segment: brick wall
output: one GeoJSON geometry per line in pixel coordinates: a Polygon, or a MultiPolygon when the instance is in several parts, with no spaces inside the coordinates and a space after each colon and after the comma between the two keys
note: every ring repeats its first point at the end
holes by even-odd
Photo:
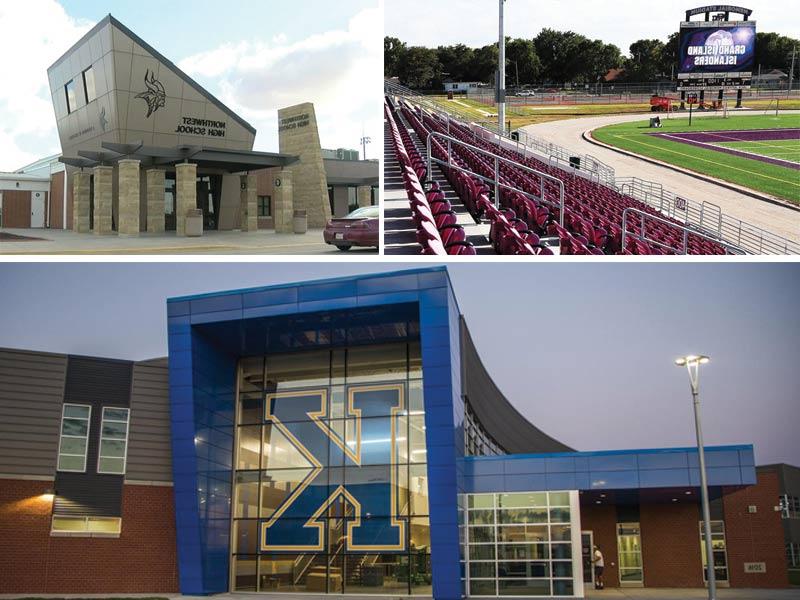
{"type": "Polygon", "coordinates": [[[723,501],[726,527],[727,552],[731,587],[769,588],[788,586],[788,580],[782,524],[779,512],[773,510],[778,503],[779,489],[778,473],[774,471],[766,471],[757,473],[757,485],[739,489],[726,489],[723,501]],[[766,573],[746,574],[744,571],[744,562],[766,562],[766,573]],[[757,512],[752,514],[747,511],[750,505],[757,506],[757,512]]]}
{"type": "Polygon", "coordinates": [[[619,581],[616,528],[616,510],[614,505],[581,505],[581,531],[593,531],[594,544],[598,546],[603,554],[605,566],[604,571],[604,580],[606,587],[619,587],[619,581]]]}
{"type": "Polygon", "coordinates": [[[49,536],[52,502],[42,493],[53,486],[51,482],[0,479],[0,538],[2,545],[0,552],[0,593],[36,594],[43,593],[165,593],[178,591],[175,538],[173,492],[172,487],[124,485],[122,505],[122,531],[119,538],[85,538],[53,537],[49,536]]]}
{"type": "Polygon", "coordinates": [[[702,562],[699,532],[699,512],[698,505],[692,502],[670,504],[640,504],[640,519],[644,585],[648,587],[703,587],[702,562]]]}

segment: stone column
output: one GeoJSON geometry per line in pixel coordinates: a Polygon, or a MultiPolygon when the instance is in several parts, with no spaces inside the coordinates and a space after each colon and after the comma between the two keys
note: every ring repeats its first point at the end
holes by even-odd
{"type": "Polygon", "coordinates": [[[305,103],[278,110],[279,126],[279,148],[281,153],[299,156],[299,161],[292,165],[294,176],[294,204],[296,209],[306,209],[308,218],[308,227],[313,228],[323,228],[331,216],[331,212],[328,193],[328,182],[323,160],[314,107],[312,103],[305,103]]]}
{"type": "Polygon", "coordinates": [[[333,217],[345,217],[349,212],[349,187],[344,185],[333,186],[333,217]]]}
{"type": "Polygon", "coordinates": [[[163,233],[165,229],[165,170],[153,168],[146,171],[146,182],[147,214],[146,221],[147,231],[151,233],[163,233]]]}
{"type": "Polygon", "coordinates": [[[197,209],[197,165],[192,163],[181,163],[176,165],[176,232],[177,236],[181,237],[185,236],[185,220],[188,209],[197,209]]]}
{"type": "Polygon", "coordinates": [[[119,160],[118,186],[119,190],[119,213],[118,234],[128,236],[138,236],[140,231],[140,161],[132,159],[119,160]]]}
{"type": "Polygon", "coordinates": [[[254,175],[241,175],[240,215],[240,230],[243,232],[258,231],[258,226],[257,186],[257,177],[254,175]]]}
{"type": "Polygon", "coordinates": [[[372,205],[372,188],[369,186],[358,186],[357,191],[358,207],[368,207],[372,205]]]}
{"type": "Polygon", "coordinates": [[[90,186],[91,174],[81,171],[73,174],[73,230],[78,233],[88,233],[91,231],[90,224],[90,186]]]}
{"type": "Polygon", "coordinates": [[[112,194],[113,186],[113,168],[108,166],[98,166],[93,168],[94,178],[94,212],[93,219],[94,233],[97,235],[108,235],[113,233],[112,222],[112,206],[113,198],[112,194]]]}
{"type": "Polygon", "coordinates": [[[293,233],[293,216],[294,206],[292,172],[287,168],[283,168],[274,173],[275,178],[273,184],[272,209],[272,213],[275,231],[277,233],[293,233]]]}

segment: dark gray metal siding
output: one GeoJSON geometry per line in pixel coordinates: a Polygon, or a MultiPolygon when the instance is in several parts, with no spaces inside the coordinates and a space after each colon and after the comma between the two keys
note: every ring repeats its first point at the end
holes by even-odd
{"type": "Polygon", "coordinates": [[[462,392],[484,429],[509,453],[540,453],[573,451],[573,449],[547,435],[532,424],[514,408],[495,384],[483,365],[465,322],[462,316],[461,325],[462,392]]]}
{"type": "Polygon", "coordinates": [[[126,480],[168,482],[172,481],[169,395],[168,382],[168,367],[166,358],[134,364],[131,402],[131,417],[126,480]]]}
{"type": "Polygon", "coordinates": [[[67,359],[65,355],[6,349],[0,349],[0,474],[39,477],[51,477],[55,475],[67,359]]]}
{"type": "Polygon", "coordinates": [[[85,473],[58,472],[55,481],[56,497],[54,501],[54,515],[103,516],[121,516],[123,475],[97,474],[97,467],[103,406],[128,407],[130,402],[133,362],[84,357],[69,356],[64,397],[64,402],[92,406],[86,469],[85,473]]]}

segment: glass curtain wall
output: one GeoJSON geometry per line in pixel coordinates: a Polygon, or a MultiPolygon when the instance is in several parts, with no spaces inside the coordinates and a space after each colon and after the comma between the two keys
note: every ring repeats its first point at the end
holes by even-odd
{"type": "Polygon", "coordinates": [[[466,554],[465,584],[468,596],[574,596],[576,592],[574,578],[582,575],[574,570],[573,551],[579,561],[579,549],[573,550],[573,528],[579,528],[577,511],[571,510],[570,491],[557,492],[527,492],[492,494],[471,494],[467,496],[466,554]]]}
{"type": "Polygon", "coordinates": [[[240,364],[232,538],[232,586],[233,591],[423,594],[431,594],[430,540],[424,410],[420,348],[417,341],[298,352],[243,359],[240,364]]]}

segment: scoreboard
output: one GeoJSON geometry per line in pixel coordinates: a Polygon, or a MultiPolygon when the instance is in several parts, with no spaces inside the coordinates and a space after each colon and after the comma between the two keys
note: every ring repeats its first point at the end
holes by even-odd
{"type": "Polygon", "coordinates": [[[680,24],[680,36],[678,90],[746,89],[750,87],[755,60],[755,46],[756,34],[755,21],[707,21],[699,22],[685,21],[680,24]]]}

